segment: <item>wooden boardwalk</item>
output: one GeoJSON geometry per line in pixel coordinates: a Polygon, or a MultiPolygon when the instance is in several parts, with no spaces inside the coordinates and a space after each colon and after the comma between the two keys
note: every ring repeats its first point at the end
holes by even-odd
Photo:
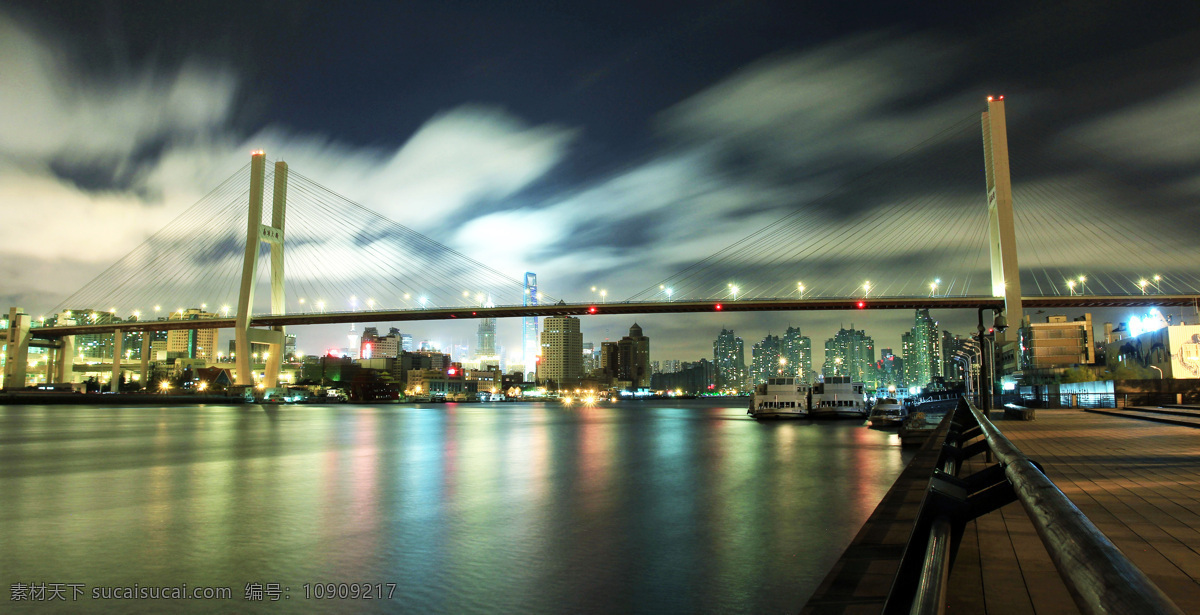
{"type": "MultiPolygon", "coordinates": [[[[1002,432],[1032,459],[1043,465],[1047,474],[1090,520],[1185,612],[1200,614],[1200,429],[1077,410],[1038,410],[1035,422],[994,420],[1002,432]]],[[[1035,613],[1074,613],[1078,611],[1019,501],[968,524],[951,574],[948,612],[1001,615],[1035,613]]],[[[887,497],[808,604],[805,613],[879,613],[889,582],[882,578],[895,569],[897,528],[915,517],[913,481],[918,458],[897,484],[898,501],[886,512],[887,497]],[[887,524],[886,513],[902,512],[902,516],[887,524]],[[870,563],[872,552],[888,556],[870,563]]],[[[963,467],[960,476],[970,475],[988,465],[981,454],[963,467]]],[[[923,463],[927,482],[933,461],[923,463]]]]}
{"type": "MultiPolygon", "coordinates": [[[[1047,474],[1083,513],[1185,612],[1200,613],[1200,431],[1194,428],[1073,410],[1038,410],[1036,422],[995,420],[1001,431],[1029,457],[1042,464],[1047,474]]],[[[1014,503],[968,524],[951,576],[948,611],[962,613],[1073,613],[1077,611],[1021,504],[1014,503]]],[[[979,456],[959,474],[970,474],[986,465],[979,456]]]]}

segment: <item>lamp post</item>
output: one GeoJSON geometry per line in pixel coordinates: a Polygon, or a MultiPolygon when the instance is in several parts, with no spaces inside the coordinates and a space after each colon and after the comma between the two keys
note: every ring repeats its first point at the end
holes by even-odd
{"type": "Polygon", "coordinates": [[[804,300],[804,295],[805,287],[802,283],[798,282],[798,291],[800,300],[804,300]]]}
{"type": "Polygon", "coordinates": [[[1164,379],[1163,371],[1159,367],[1152,365],[1149,366],[1149,367],[1159,372],[1160,380],[1164,379]]]}
{"type": "Polygon", "coordinates": [[[863,287],[864,293],[864,298],[869,298],[869,293],[871,288],[871,284],[869,280],[864,283],[863,287]]]}

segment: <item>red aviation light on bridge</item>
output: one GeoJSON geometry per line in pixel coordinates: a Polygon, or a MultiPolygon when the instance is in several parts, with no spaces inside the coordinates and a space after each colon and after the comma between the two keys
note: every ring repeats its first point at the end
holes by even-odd
{"type": "Polygon", "coordinates": [[[857,304],[857,308],[860,309],[864,309],[866,305],[864,301],[858,301],[857,304]]]}
{"type": "Polygon", "coordinates": [[[473,316],[477,315],[477,312],[473,311],[472,314],[473,316]]]}
{"type": "Polygon", "coordinates": [[[597,312],[597,308],[594,306],[590,306],[588,310],[589,315],[590,314],[594,314],[597,312]]]}
{"type": "Polygon", "coordinates": [[[722,306],[719,302],[718,304],[715,304],[715,309],[716,311],[720,311],[722,310],[722,306]]]}

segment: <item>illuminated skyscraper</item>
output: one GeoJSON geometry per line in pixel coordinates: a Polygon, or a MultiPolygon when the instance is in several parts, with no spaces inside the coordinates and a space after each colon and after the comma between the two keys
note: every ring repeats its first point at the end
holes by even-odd
{"type": "MultiPolygon", "coordinates": [[[[217,329],[179,329],[169,331],[167,339],[167,350],[177,354],[174,356],[209,360],[216,359],[217,329]]],[[[201,309],[193,308],[184,311],[173,312],[169,315],[168,320],[185,320],[210,319],[219,316],[214,313],[209,313],[201,309]]]]}
{"type": "Polygon", "coordinates": [[[744,355],[744,344],[742,338],[734,336],[734,331],[723,329],[713,343],[714,361],[716,372],[716,386],[720,389],[738,389],[744,385],[745,368],[744,355]]]}
{"type": "MultiPolygon", "coordinates": [[[[537,357],[540,353],[540,338],[538,332],[538,318],[531,316],[523,318],[522,331],[522,342],[523,362],[527,371],[532,371],[536,365],[537,357]]],[[[526,272],[524,276],[524,287],[523,306],[538,306],[537,285],[536,274],[532,272],[526,272]]]]}
{"type": "Polygon", "coordinates": [[[823,368],[823,376],[850,376],[854,382],[862,382],[874,387],[878,380],[875,371],[875,354],[873,338],[867,335],[864,330],[855,330],[852,325],[851,329],[840,329],[833,338],[828,339],[825,344],[825,362],[823,368]]]}
{"type": "Polygon", "coordinates": [[[643,329],[635,323],[630,329],[629,335],[621,339],[618,343],[618,364],[617,377],[621,380],[629,381],[634,388],[648,387],[651,374],[649,356],[649,338],[643,335],[643,329]]]}
{"type": "Polygon", "coordinates": [[[806,382],[813,382],[812,363],[811,338],[802,335],[799,328],[789,326],[781,340],[780,347],[780,353],[786,361],[786,374],[795,376],[806,382]]]}
{"type": "MultiPolygon", "coordinates": [[[[481,318],[477,330],[476,357],[492,357],[496,356],[497,352],[495,336],[496,336],[496,318],[481,318]]],[[[481,307],[493,307],[493,303],[489,300],[481,307]]]]}
{"type": "Polygon", "coordinates": [[[764,384],[768,378],[787,373],[783,370],[787,367],[786,362],[781,363],[781,346],[779,337],[768,334],[763,340],[752,347],[751,385],[764,384]]]}
{"type": "Polygon", "coordinates": [[[915,322],[906,341],[905,350],[905,364],[910,376],[910,386],[922,387],[932,382],[934,378],[943,376],[943,358],[941,333],[936,322],[930,316],[928,309],[917,309],[915,313],[915,322]]]}
{"type": "Polygon", "coordinates": [[[542,358],[537,375],[539,381],[551,381],[560,386],[568,386],[582,376],[582,338],[579,319],[568,316],[545,318],[544,329],[541,334],[542,358]]]}

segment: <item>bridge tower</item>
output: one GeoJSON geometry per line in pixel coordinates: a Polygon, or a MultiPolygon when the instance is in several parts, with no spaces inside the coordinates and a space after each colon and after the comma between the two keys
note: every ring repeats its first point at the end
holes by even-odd
{"type": "Polygon", "coordinates": [[[988,97],[988,110],[982,113],[982,126],[989,218],[989,244],[991,259],[992,295],[1005,298],[1007,321],[1014,327],[1020,326],[1023,316],[1022,299],[1017,256],[1004,101],[1002,97],[988,97]]]}
{"type": "Polygon", "coordinates": [[[257,274],[258,255],[263,241],[270,245],[271,261],[271,298],[273,314],[285,314],[284,271],[284,227],[288,168],[285,162],[277,162],[275,166],[271,225],[261,224],[265,174],[265,154],[261,149],[252,152],[247,236],[235,329],[236,385],[253,385],[252,368],[252,343],[266,344],[268,348],[263,383],[268,389],[277,386],[284,343],[284,327],[275,327],[270,330],[250,328],[257,274]]]}

